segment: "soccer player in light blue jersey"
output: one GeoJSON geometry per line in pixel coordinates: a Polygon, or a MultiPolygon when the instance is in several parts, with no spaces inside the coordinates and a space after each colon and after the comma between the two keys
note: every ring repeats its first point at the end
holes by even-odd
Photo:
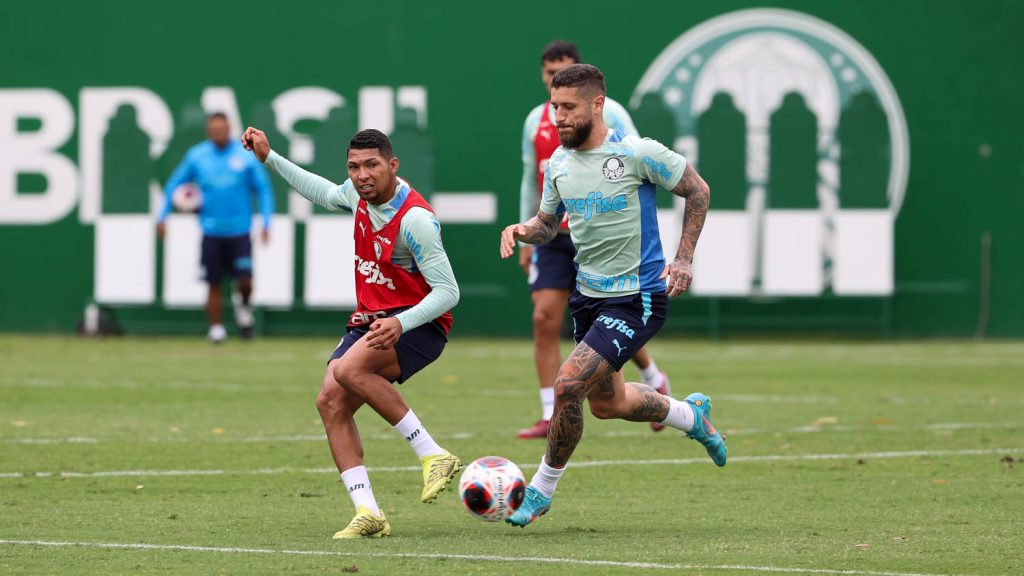
{"type": "Polygon", "coordinates": [[[252,218],[252,198],[254,194],[258,200],[263,222],[261,236],[264,243],[268,242],[274,202],[271,186],[265,169],[238,142],[231,139],[228,118],[222,113],[209,114],[206,122],[207,140],[190,148],[165,185],[165,202],[158,220],[158,234],[163,238],[166,218],[171,213],[173,192],[184,183],[195,183],[202,192],[202,204],[199,211],[199,219],[203,234],[201,251],[202,277],[208,285],[206,312],[209,325],[208,338],[215,343],[223,342],[227,336],[222,317],[222,284],[228,272],[235,279],[238,296],[235,303],[235,320],[243,336],[248,339],[252,336],[254,318],[250,304],[252,288],[252,251],[250,233],[252,218]]]}
{"type": "Polygon", "coordinates": [[[594,66],[573,63],[553,76],[551,94],[561,146],[553,153],[545,171],[544,189],[538,213],[526,222],[508,226],[501,234],[500,253],[504,259],[514,255],[516,241],[538,245],[556,237],[563,214],[567,212],[578,268],[575,290],[568,302],[574,320],[576,348],[561,367],[555,385],[555,403],[545,455],[526,492],[522,506],[506,521],[522,528],[549,510],[558,481],[582,435],[584,400],[597,418],[659,423],[683,431],[686,436],[701,443],[717,466],[726,465],[726,443],[711,423],[711,398],[697,392],[680,401],[642,384],[625,382],[620,370],[634,352],[645,344],[665,323],[668,299],[687,291],[692,278],[692,257],[706,217],[710,196],[709,186],[683,157],[658,142],[608,129],[602,115],[605,99],[604,75],[594,66]],[[666,266],[659,237],[654,196],[658,185],[686,199],[682,233],[675,259],[666,266]]]}
{"type": "MultiPolygon", "coordinates": [[[[533,306],[534,360],[540,386],[541,418],[534,424],[518,431],[517,438],[546,438],[554,406],[554,384],[560,363],[559,338],[568,298],[575,286],[576,271],[573,263],[575,248],[569,236],[568,226],[563,222],[554,240],[536,247],[522,242],[519,248],[519,263],[527,277],[533,306]]],[[[520,191],[520,214],[523,221],[536,214],[539,206],[544,169],[559,143],[554,110],[549,100],[532,109],[525,121],[522,139],[523,174],[520,191]]],[[[553,76],[562,69],[581,60],[576,44],[557,39],[546,46],[541,55],[541,78],[549,95],[553,76]]],[[[641,380],[663,394],[670,394],[669,379],[657,366],[644,347],[634,351],[633,359],[641,373],[641,380]]],[[[602,116],[608,127],[634,136],[637,131],[627,111],[618,103],[607,97],[602,116]]],[[[651,428],[657,432],[665,427],[652,421],[651,428]]]]}

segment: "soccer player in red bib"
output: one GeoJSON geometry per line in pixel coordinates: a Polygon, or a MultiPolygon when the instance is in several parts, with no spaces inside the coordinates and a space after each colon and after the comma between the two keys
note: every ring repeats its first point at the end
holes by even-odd
{"type": "MultiPolygon", "coordinates": [[[[554,382],[561,363],[559,337],[568,299],[576,285],[575,248],[570,237],[567,219],[562,221],[559,233],[550,243],[533,246],[522,242],[519,247],[519,264],[527,275],[533,306],[534,360],[540,386],[541,418],[532,425],[519,431],[517,438],[546,438],[554,406],[554,382]]],[[[533,108],[525,121],[522,139],[523,173],[520,190],[520,220],[524,222],[538,212],[545,169],[551,156],[560,144],[558,128],[555,124],[555,112],[549,100],[533,108]]],[[[553,76],[562,69],[581,60],[576,44],[557,39],[547,45],[541,54],[541,76],[549,95],[553,76]]],[[[632,360],[641,371],[641,382],[664,394],[671,393],[667,375],[659,369],[644,347],[635,351],[632,360]]],[[[617,102],[609,98],[605,102],[603,114],[607,126],[629,135],[637,135],[637,131],[627,111],[617,102]]],[[[653,422],[649,425],[656,432],[665,428],[660,423],[653,422]]]]}
{"type": "Polygon", "coordinates": [[[423,472],[422,503],[432,502],[451,481],[462,465],[460,459],[437,445],[393,383],[402,383],[440,356],[453,321],[449,310],[458,303],[459,290],[441,240],[440,227],[429,204],[405,181],[397,176],[399,161],[387,136],[376,130],[363,130],[354,135],[349,143],[347,163],[349,178],[340,186],[304,170],[272,151],[264,133],[250,126],[242,137],[243,145],[307,199],[328,209],[354,213],[355,273],[358,308],[348,321],[348,331],[330,357],[317,402],[333,457],[356,510],[353,520],[333,538],[388,537],[391,528],[375,499],[363,460],[363,449],[353,414],[366,403],[404,437],[421,461],[423,472]]]}

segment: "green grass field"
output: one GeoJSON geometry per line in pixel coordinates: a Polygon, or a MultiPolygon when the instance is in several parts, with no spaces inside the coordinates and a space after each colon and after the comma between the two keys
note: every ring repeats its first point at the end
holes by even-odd
{"type": "MultiPolygon", "coordinates": [[[[360,423],[376,495],[393,527],[391,539],[333,542],[329,536],[346,524],[353,511],[331,462],[314,403],[327,355],[335,342],[328,339],[274,339],[212,347],[201,339],[119,339],[87,341],[68,338],[1,336],[0,346],[0,574],[559,574],[692,574],[995,575],[1024,573],[1024,343],[713,343],[659,339],[651,348],[679,397],[698,389],[713,396],[715,424],[729,435],[729,465],[721,470],[711,465],[701,447],[670,430],[654,435],[645,424],[591,419],[548,515],[526,529],[479,522],[463,511],[453,488],[432,505],[420,504],[418,461],[398,434],[372,413],[361,414],[360,423]]],[[[477,340],[456,336],[441,359],[402,388],[411,405],[441,444],[468,461],[487,454],[506,455],[531,475],[543,452],[543,442],[514,440],[515,430],[535,420],[539,410],[529,341],[477,340]]]]}

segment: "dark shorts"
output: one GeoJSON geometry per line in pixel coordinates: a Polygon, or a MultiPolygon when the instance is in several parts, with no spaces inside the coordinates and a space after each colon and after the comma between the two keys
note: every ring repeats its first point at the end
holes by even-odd
{"type": "MultiPolygon", "coordinates": [[[[434,322],[430,322],[401,335],[395,346],[401,373],[397,380],[399,384],[403,383],[439,357],[447,342],[447,337],[444,331],[434,322]]],[[[350,328],[330,357],[328,362],[341,357],[360,339],[369,331],[369,325],[350,328]]]]}
{"type": "Polygon", "coordinates": [[[609,298],[591,298],[574,291],[569,299],[569,308],[574,321],[574,339],[576,343],[585,342],[613,366],[617,370],[621,370],[622,366],[653,337],[666,321],[668,296],[663,293],[639,293],[634,295],[609,298]]]}
{"type": "Polygon", "coordinates": [[[219,284],[224,280],[226,272],[230,272],[232,278],[252,278],[252,247],[250,235],[246,234],[241,236],[221,237],[204,235],[202,240],[201,261],[202,268],[201,277],[204,281],[210,284],[219,284]]]}
{"type": "Polygon", "coordinates": [[[528,283],[531,291],[546,289],[573,290],[576,285],[576,267],[574,261],[576,251],[569,234],[559,234],[551,242],[535,246],[530,268],[528,283]]]}

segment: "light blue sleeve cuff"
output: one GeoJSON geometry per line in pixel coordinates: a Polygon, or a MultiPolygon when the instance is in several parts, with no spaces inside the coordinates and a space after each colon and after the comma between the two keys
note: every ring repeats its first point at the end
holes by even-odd
{"type": "Polygon", "coordinates": [[[459,289],[449,261],[446,257],[443,262],[425,270],[421,270],[421,274],[430,286],[431,290],[420,303],[396,315],[402,327],[404,334],[439,317],[456,306],[460,297],[459,289]]]}

